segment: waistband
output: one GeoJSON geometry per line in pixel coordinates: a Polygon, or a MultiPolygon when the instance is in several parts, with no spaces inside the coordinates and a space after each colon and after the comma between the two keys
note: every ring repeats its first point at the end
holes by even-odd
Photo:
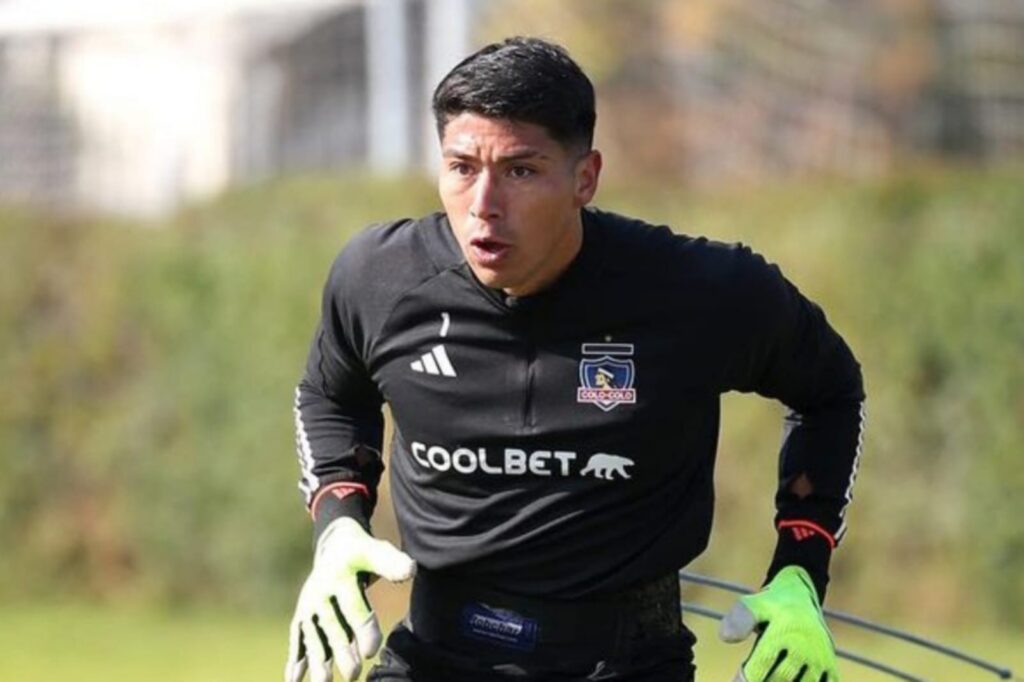
{"type": "Polygon", "coordinates": [[[685,648],[692,646],[694,636],[683,626],[678,575],[674,573],[612,595],[568,601],[547,600],[508,594],[451,577],[421,570],[414,580],[406,626],[419,641],[455,653],[468,653],[485,660],[528,661],[532,664],[559,663],[567,666],[577,662],[631,658],[651,646],[663,647],[668,644],[685,648]]]}

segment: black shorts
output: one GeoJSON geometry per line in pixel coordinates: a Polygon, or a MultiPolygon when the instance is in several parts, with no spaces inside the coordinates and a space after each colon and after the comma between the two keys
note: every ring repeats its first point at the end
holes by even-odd
{"type": "Polygon", "coordinates": [[[450,582],[421,573],[414,584],[409,616],[390,633],[377,665],[369,672],[369,682],[553,682],[613,680],[624,682],[691,682],[694,678],[693,653],[694,636],[682,623],[677,576],[672,575],[609,598],[567,603],[532,600],[467,586],[463,581],[450,582]]]}

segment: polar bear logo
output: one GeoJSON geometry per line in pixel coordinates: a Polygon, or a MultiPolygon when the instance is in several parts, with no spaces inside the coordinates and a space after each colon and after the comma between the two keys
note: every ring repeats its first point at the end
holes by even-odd
{"type": "Polygon", "coordinates": [[[625,467],[634,465],[634,461],[630,459],[616,455],[601,453],[597,453],[590,457],[585,468],[580,472],[581,476],[585,476],[592,472],[595,478],[609,480],[613,480],[616,473],[624,479],[629,479],[632,477],[626,472],[625,467]]]}

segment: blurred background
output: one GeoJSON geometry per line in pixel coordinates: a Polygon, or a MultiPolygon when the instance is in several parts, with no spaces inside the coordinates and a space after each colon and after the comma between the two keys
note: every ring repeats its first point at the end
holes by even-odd
{"type": "MultiPolygon", "coordinates": [[[[773,261],[826,312],[862,361],[869,395],[864,453],[846,540],[835,558],[828,604],[960,646],[1024,673],[1024,4],[1021,0],[558,0],[170,0],[152,5],[124,0],[0,0],[0,680],[278,680],[291,608],[310,561],[310,530],[297,487],[290,404],[317,316],[322,278],[344,240],[370,222],[435,211],[436,144],[428,97],[441,76],[472,49],[511,34],[538,34],[565,44],[595,82],[599,99],[597,145],[606,155],[604,183],[595,203],[691,234],[747,243],[773,261]]],[[[758,585],[775,542],[770,518],[783,408],[755,396],[725,396],[716,525],[710,548],[692,569],[758,585]]],[[[837,626],[838,644],[936,680],[984,680],[994,676],[837,626]]],[[[746,649],[716,644],[713,624],[694,617],[701,680],[728,680],[746,649]]],[[[404,590],[378,584],[370,595],[389,624],[404,612],[404,590]]],[[[378,534],[395,538],[390,501],[385,495],[374,519],[378,534]]],[[[731,599],[687,586],[683,597],[727,609],[731,599]]],[[[844,663],[843,680],[887,679],[844,663]]]]}

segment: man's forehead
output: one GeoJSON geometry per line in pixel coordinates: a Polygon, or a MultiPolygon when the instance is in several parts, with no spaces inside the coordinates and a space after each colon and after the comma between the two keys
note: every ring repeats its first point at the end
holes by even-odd
{"type": "Polygon", "coordinates": [[[496,119],[469,113],[465,113],[452,118],[446,123],[441,141],[442,153],[446,156],[459,156],[487,154],[505,158],[550,157],[559,145],[541,125],[505,119],[496,119]]]}

